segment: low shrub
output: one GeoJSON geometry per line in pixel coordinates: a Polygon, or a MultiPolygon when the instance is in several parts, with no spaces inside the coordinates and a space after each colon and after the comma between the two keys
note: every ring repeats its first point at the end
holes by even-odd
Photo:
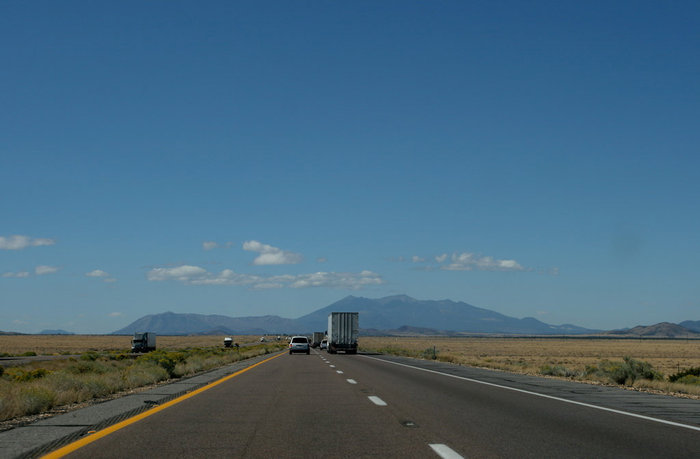
{"type": "Polygon", "coordinates": [[[56,391],[60,398],[72,401],[82,401],[89,397],[80,396],[80,394],[85,391],[84,379],[84,375],[61,371],[63,372],[55,372],[46,378],[45,383],[56,391]]]}
{"type": "Polygon", "coordinates": [[[94,361],[101,357],[100,356],[97,352],[91,351],[89,351],[82,354],[81,353],[80,359],[84,361],[94,361]]]}
{"type": "Polygon", "coordinates": [[[662,379],[662,375],[653,369],[652,365],[646,362],[633,359],[629,357],[624,357],[622,362],[613,362],[606,360],[602,361],[598,367],[593,366],[587,367],[587,376],[596,375],[600,377],[607,378],[614,383],[623,385],[632,385],[637,379],[658,380],[662,379]]]}
{"type": "Polygon", "coordinates": [[[422,356],[421,356],[423,359],[436,360],[438,352],[435,347],[429,347],[423,351],[422,356]]]}
{"type": "Polygon", "coordinates": [[[27,382],[44,377],[51,372],[43,368],[39,368],[32,370],[27,370],[20,368],[11,368],[7,373],[10,378],[14,381],[19,382],[27,382]]]}
{"type": "Polygon", "coordinates": [[[23,413],[31,415],[32,414],[37,414],[48,410],[54,405],[54,401],[56,396],[55,392],[40,386],[30,386],[21,389],[18,401],[22,409],[23,413]]]}
{"type": "Polygon", "coordinates": [[[170,377],[175,377],[175,368],[177,364],[185,361],[188,357],[186,353],[181,351],[176,352],[172,352],[157,350],[138,357],[136,362],[152,362],[165,369],[170,377]]]}
{"type": "Polygon", "coordinates": [[[562,365],[555,365],[553,366],[549,365],[545,365],[540,368],[540,374],[550,376],[563,377],[572,378],[578,375],[575,371],[569,369],[562,365]]]}
{"type": "Polygon", "coordinates": [[[458,364],[462,361],[457,356],[450,354],[442,354],[436,356],[436,360],[441,361],[439,362],[454,363],[458,364]]]}
{"type": "Polygon", "coordinates": [[[170,374],[162,367],[153,362],[142,362],[128,367],[123,374],[123,378],[127,388],[134,388],[148,385],[168,379],[170,374]]]}
{"type": "Polygon", "coordinates": [[[690,374],[681,377],[675,380],[674,382],[682,384],[691,385],[700,385],[700,376],[692,375],[694,374],[690,374]]]}
{"type": "Polygon", "coordinates": [[[65,371],[75,374],[84,374],[88,373],[95,374],[103,374],[108,372],[112,370],[112,368],[104,363],[103,362],[90,360],[88,359],[79,361],[67,367],[66,367],[65,371]]]}
{"type": "Polygon", "coordinates": [[[117,374],[112,373],[100,375],[98,374],[86,375],[83,379],[82,384],[82,388],[86,394],[88,394],[90,398],[99,398],[119,391],[125,389],[122,378],[117,374]]]}
{"type": "MultiPolygon", "coordinates": [[[[692,368],[686,369],[669,376],[669,381],[674,382],[684,382],[680,380],[692,381],[698,378],[700,377],[700,367],[694,367],[692,368]]],[[[690,384],[694,384],[693,382],[690,384]]]]}

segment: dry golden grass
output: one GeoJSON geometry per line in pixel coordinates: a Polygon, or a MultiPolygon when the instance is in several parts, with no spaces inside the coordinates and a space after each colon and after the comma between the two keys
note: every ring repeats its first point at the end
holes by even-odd
{"type": "MultiPolygon", "coordinates": [[[[389,349],[407,350],[407,355],[418,355],[434,347],[439,360],[465,365],[490,368],[525,374],[540,375],[545,367],[564,367],[570,374],[583,375],[588,366],[597,366],[604,360],[620,362],[626,356],[649,363],[657,371],[666,376],[691,367],[700,367],[700,340],[678,340],[590,339],[502,338],[385,337],[360,337],[361,350],[385,352],[389,349]]],[[[637,381],[634,386],[654,386],[659,390],[667,392],[671,390],[668,381],[664,385],[659,382],[654,384],[637,381]]],[[[693,387],[686,391],[700,396],[700,388],[693,387]]],[[[575,379],[594,381],[596,379],[579,376],[575,379]]]]}
{"type": "MultiPolygon", "coordinates": [[[[50,337],[44,336],[31,340],[32,349],[47,351],[60,350],[83,354],[79,357],[58,356],[35,359],[7,360],[12,365],[0,368],[0,430],[14,426],[16,417],[36,415],[56,409],[60,411],[64,405],[87,403],[107,399],[174,378],[189,376],[238,361],[278,351],[285,347],[282,342],[260,343],[235,349],[223,349],[223,337],[219,343],[207,337],[165,337],[160,350],[131,358],[123,352],[123,340],[118,337],[80,337],[70,336],[50,337]]],[[[34,352],[14,341],[15,350],[21,352],[34,352]]],[[[242,343],[250,343],[250,337],[245,337],[242,343]]],[[[21,342],[27,341],[25,335],[21,342]]]]}
{"type": "MultiPolygon", "coordinates": [[[[12,355],[18,355],[28,352],[34,352],[38,355],[73,354],[79,354],[90,351],[130,350],[132,336],[100,335],[0,335],[0,354],[5,353],[12,355]]],[[[214,335],[210,336],[157,336],[157,348],[167,350],[172,350],[196,347],[222,347],[224,336],[214,335]]],[[[233,341],[241,344],[259,341],[260,336],[231,336],[233,341]]]]}

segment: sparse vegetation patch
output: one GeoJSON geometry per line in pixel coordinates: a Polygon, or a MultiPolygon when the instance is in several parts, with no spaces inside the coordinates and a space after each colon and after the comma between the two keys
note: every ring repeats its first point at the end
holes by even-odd
{"type": "Polygon", "coordinates": [[[176,378],[191,375],[245,359],[280,350],[284,345],[276,343],[267,343],[238,349],[224,349],[217,347],[170,350],[159,350],[132,358],[126,352],[118,350],[98,351],[93,350],[83,353],[78,357],[37,362],[6,368],[0,367],[0,421],[45,412],[57,406],[82,402],[176,378]]]}
{"type": "Polygon", "coordinates": [[[700,348],[698,340],[652,340],[544,338],[489,338],[401,337],[360,337],[361,350],[508,371],[516,373],[563,378],[584,382],[619,385],[638,389],[700,397],[700,348]],[[682,367],[689,369],[680,371],[682,367]]]}

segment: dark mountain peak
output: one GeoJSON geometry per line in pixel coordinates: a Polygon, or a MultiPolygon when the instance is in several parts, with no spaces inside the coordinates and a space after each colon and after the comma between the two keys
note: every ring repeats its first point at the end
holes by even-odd
{"type": "Polygon", "coordinates": [[[417,329],[450,330],[457,332],[519,334],[572,334],[589,333],[593,331],[573,326],[560,326],[550,325],[533,318],[521,319],[511,317],[486,309],[477,307],[464,302],[457,302],[450,300],[418,300],[406,295],[394,295],[376,299],[348,296],[339,301],[297,319],[308,330],[325,330],[328,314],[335,311],[360,312],[360,325],[362,329],[389,330],[396,330],[403,326],[413,327],[417,329]]]}

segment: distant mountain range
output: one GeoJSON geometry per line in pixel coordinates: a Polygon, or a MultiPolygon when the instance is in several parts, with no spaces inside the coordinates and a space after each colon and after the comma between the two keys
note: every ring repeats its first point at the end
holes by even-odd
{"type": "Polygon", "coordinates": [[[220,315],[182,314],[170,312],[145,316],[123,328],[111,334],[133,334],[134,332],[151,331],[158,334],[169,335],[210,334],[256,334],[302,332],[300,325],[295,319],[287,319],[276,316],[242,317],[236,318],[220,315]]]}
{"type": "Polygon", "coordinates": [[[694,332],[699,333],[700,333],[700,320],[698,321],[684,321],[678,324],[679,325],[694,332]]]}
{"type": "Polygon", "coordinates": [[[680,324],[676,324],[665,322],[649,326],[637,326],[629,329],[615,330],[604,333],[610,335],[638,337],[654,337],[675,338],[696,337],[700,338],[700,333],[694,329],[690,328],[688,325],[698,324],[700,322],[686,321],[680,324]],[[682,324],[687,324],[686,326],[682,326],[682,324]]]}
{"type": "Polygon", "coordinates": [[[376,334],[394,330],[399,334],[406,334],[411,329],[422,329],[421,334],[444,334],[467,333],[559,335],[596,333],[600,331],[568,324],[560,325],[550,325],[533,318],[518,319],[462,302],[447,300],[417,300],[405,295],[396,295],[377,299],[349,296],[328,306],[296,319],[287,319],[276,316],[246,317],[236,318],[221,315],[179,314],[171,312],[145,316],[112,334],[130,334],[141,331],[151,331],[159,334],[172,335],[195,334],[246,334],[305,333],[326,330],[328,313],[335,311],[360,312],[360,329],[376,334]]]}

